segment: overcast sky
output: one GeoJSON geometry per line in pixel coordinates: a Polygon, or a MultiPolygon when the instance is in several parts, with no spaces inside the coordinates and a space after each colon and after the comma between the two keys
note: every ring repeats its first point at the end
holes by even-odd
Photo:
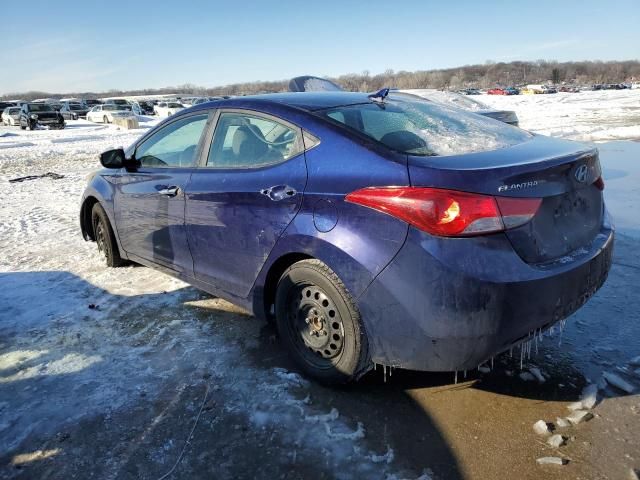
{"type": "Polygon", "coordinates": [[[286,79],[302,74],[333,75],[369,70],[373,74],[387,70],[421,70],[495,61],[530,60],[624,60],[640,58],[640,0],[527,1],[372,1],[322,1],[179,1],[113,0],[107,1],[1,1],[0,94],[33,90],[60,92],[164,87],[188,83],[211,87],[237,82],[286,79]]]}

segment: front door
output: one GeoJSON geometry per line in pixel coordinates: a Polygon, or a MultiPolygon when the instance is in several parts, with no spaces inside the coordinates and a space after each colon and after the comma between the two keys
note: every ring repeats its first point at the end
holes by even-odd
{"type": "Polygon", "coordinates": [[[145,139],[136,147],[135,156],[140,166],[134,171],[125,172],[119,177],[115,201],[116,224],[123,248],[128,253],[188,275],[193,276],[193,263],[186,236],[184,221],[185,191],[196,165],[202,138],[208,119],[208,112],[178,118],[145,139]]]}
{"type": "Polygon", "coordinates": [[[259,272],[279,237],[295,216],[301,205],[307,174],[301,129],[279,119],[247,111],[223,111],[219,116],[205,166],[194,173],[187,188],[186,215],[187,232],[193,255],[195,277],[235,296],[243,298],[247,296],[259,272]]]}

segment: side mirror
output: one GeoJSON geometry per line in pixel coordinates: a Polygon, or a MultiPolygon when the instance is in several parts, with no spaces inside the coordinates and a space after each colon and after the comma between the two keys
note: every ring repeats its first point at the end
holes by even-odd
{"type": "Polygon", "coordinates": [[[100,162],[105,168],[114,169],[118,169],[124,167],[126,162],[125,154],[123,148],[104,151],[100,156],[100,162]]]}

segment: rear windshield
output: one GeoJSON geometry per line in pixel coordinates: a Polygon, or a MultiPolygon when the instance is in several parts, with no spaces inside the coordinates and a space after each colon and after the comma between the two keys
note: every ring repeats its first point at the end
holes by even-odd
{"type": "Polygon", "coordinates": [[[430,156],[440,155],[444,156],[494,150],[523,143],[532,137],[528,132],[495,120],[444,105],[422,100],[390,95],[385,101],[335,107],[317,112],[324,117],[377,141],[394,150],[411,155],[430,156]]]}
{"type": "Polygon", "coordinates": [[[41,111],[42,112],[49,111],[53,111],[53,107],[47,104],[29,104],[29,110],[33,112],[41,111]]]}

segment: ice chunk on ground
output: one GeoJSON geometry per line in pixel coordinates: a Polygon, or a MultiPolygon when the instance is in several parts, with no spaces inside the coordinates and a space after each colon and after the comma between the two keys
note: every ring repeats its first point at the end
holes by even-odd
{"type": "Polygon", "coordinates": [[[549,428],[547,424],[544,420],[540,420],[535,423],[534,422],[533,428],[535,432],[536,433],[540,435],[545,435],[549,433],[549,428]]]}
{"type": "Polygon", "coordinates": [[[569,462],[568,461],[568,460],[557,457],[541,457],[536,460],[536,462],[540,465],[564,465],[569,462]]]}
{"type": "Polygon", "coordinates": [[[576,401],[578,402],[574,402],[568,405],[567,404],[567,409],[573,411],[582,409],[582,402],[580,401],[576,401]]]}
{"type": "Polygon", "coordinates": [[[629,479],[632,480],[640,480],[640,478],[637,471],[635,469],[631,468],[629,472],[629,479]]]}
{"type": "Polygon", "coordinates": [[[635,389],[634,386],[627,382],[616,374],[608,372],[604,372],[603,375],[604,379],[611,385],[630,394],[634,392],[635,389]]]}
{"type": "Polygon", "coordinates": [[[535,378],[539,383],[544,383],[545,379],[542,374],[539,368],[535,367],[531,367],[530,369],[529,367],[529,371],[535,378]]]}
{"type": "Polygon", "coordinates": [[[547,440],[547,444],[555,448],[557,448],[563,445],[565,441],[564,437],[562,435],[558,434],[554,434],[547,440]]]}
{"type": "Polygon", "coordinates": [[[570,426],[571,425],[570,422],[563,418],[557,417],[556,420],[556,426],[560,428],[565,428],[570,426]]]}
{"type": "Polygon", "coordinates": [[[576,410],[565,418],[574,425],[576,425],[581,422],[590,420],[593,416],[591,413],[585,410],[576,410]]]}
{"type": "Polygon", "coordinates": [[[524,381],[531,381],[535,380],[535,378],[531,373],[527,372],[523,372],[519,374],[519,377],[524,381]]]}
{"type": "Polygon", "coordinates": [[[595,384],[588,384],[583,390],[581,396],[581,403],[584,409],[592,409],[595,405],[597,400],[597,396],[598,386],[595,384]]]}

